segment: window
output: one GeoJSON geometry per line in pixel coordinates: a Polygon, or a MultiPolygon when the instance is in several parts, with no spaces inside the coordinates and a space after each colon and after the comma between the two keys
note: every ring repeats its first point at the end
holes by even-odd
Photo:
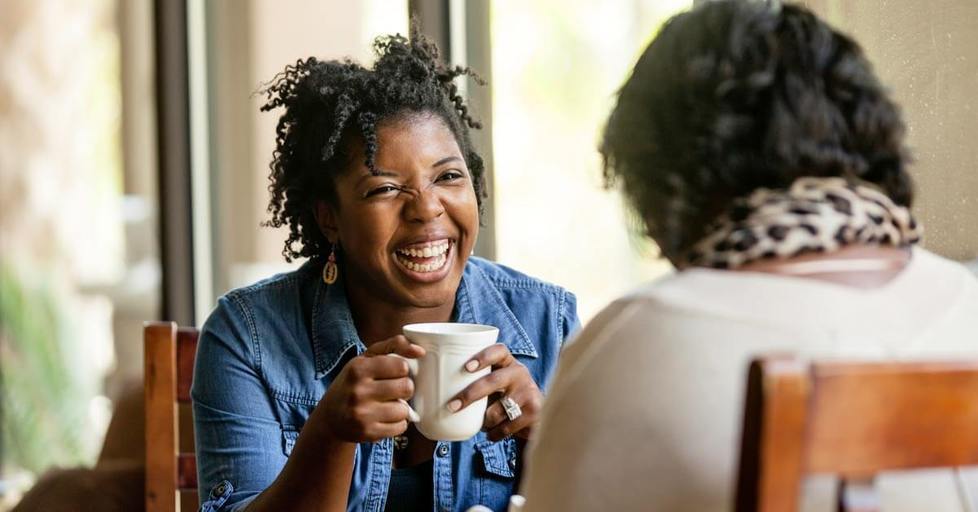
{"type": "Polygon", "coordinates": [[[596,151],[602,126],[614,102],[616,90],[624,81],[637,57],[667,18],[691,4],[684,0],[613,0],[598,2],[586,0],[543,0],[535,2],[509,0],[492,2],[493,132],[495,186],[493,190],[497,260],[527,273],[561,285],[577,294],[581,319],[588,319],[611,300],[646,280],[670,271],[666,261],[654,258],[657,250],[630,216],[618,193],[603,189],[600,154],[596,151]]]}
{"type": "Polygon", "coordinates": [[[0,59],[5,65],[0,81],[0,292],[0,397],[2,401],[2,456],[0,476],[0,510],[47,468],[94,464],[100,451],[114,400],[127,393],[142,394],[141,323],[159,316],[159,269],[157,243],[153,96],[149,94],[152,77],[151,23],[149,3],[106,0],[5,2],[0,31],[0,59]]]}
{"type": "Polygon", "coordinates": [[[348,56],[362,63],[373,62],[372,43],[377,35],[408,32],[408,0],[371,0],[362,2],[306,0],[291,0],[285,9],[279,1],[263,0],[245,3],[234,0],[208,2],[208,91],[210,106],[210,152],[213,277],[213,289],[198,299],[198,318],[202,321],[219,296],[229,290],[296,267],[285,263],[281,251],[288,230],[258,227],[267,217],[269,167],[275,142],[274,128],[282,111],[259,112],[264,97],[255,93],[261,84],[270,80],[288,64],[310,56],[326,59],[339,59],[348,56]]]}

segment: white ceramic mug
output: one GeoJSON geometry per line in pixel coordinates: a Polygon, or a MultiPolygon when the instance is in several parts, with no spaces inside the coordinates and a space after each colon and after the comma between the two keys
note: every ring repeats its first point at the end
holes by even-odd
{"type": "Polygon", "coordinates": [[[462,441],[470,438],[481,430],[487,402],[484,398],[455,413],[448,410],[447,403],[469,385],[490,372],[489,367],[473,373],[465,369],[464,365],[479,352],[497,342],[498,328],[485,325],[457,323],[424,323],[403,326],[403,333],[410,341],[423,347],[427,353],[418,360],[408,359],[415,385],[415,392],[410,405],[410,418],[420,432],[429,439],[443,441],[462,441]]]}

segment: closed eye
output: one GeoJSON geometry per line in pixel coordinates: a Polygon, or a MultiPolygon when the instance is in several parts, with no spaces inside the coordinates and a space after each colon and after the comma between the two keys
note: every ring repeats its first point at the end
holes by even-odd
{"type": "Polygon", "coordinates": [[[373,197],[381,195],[390,194],[401,191],[401,187],[393,185],[384,185],[370,190],[363,196],[366,198],[373,197]]]}
{"type": "Polygon", "coordinates": [[[441,182],[451,182],[466,178],[465,175],[459,171],[451,170],[453,171],[448,171],[439,176],[436,181],[441,182]]]}

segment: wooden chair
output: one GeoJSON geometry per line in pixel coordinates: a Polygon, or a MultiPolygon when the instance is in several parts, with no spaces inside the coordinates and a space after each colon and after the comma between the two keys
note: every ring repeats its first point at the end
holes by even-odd
{"type": "Polygon", "coordinates": [[[736,506],[737,512],[781,512],[797,510],[802,478],[811,473],[830,473],[839,476],[838,510],[877,511],[879,500],[871,483],[874,475],[887,470],[978,465],[978,361],[877,363],[831,362],[808,364],[793,358],[768,358],[752,362],[749,372],[736,506]]]}
{"type": "Polygon", "coordinates": [[[144,380],[146,460],[145,485],[145,506],[147,512],[174,512],[181,509],[181,503],[187,508],[196,509],[197,498],[197,481],[195,457],[191,447],[189,452],[181,452],[181,438],[192,440],[192,422],[189,417],[190,391],[198,333],[195,328],[178,328],[174,322],[149,322],[144,325],[144,380]]]}

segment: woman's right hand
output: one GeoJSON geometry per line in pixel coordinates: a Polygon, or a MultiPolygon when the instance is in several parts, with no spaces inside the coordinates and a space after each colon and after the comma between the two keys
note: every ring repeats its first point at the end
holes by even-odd
{"type": "Polygon", "coordinates": [[[371,344],[365,352],[349,361],[329,387],[318,410],[325,414],[324,421],[330,434],[340,440],[353,443],[372,442],[402,434],[408,427],[408,408],[405,403],[398,401],[410,399],[414,393],[414,384],[409,375],[409,366],[406,360],[389,355],[395,354],[411,359],[422,357],[426,351],[418,345],[412,344],[402,334],[371,344]]]}
{"type": "Polygon", "coordinates": [[[407,358],[417,358],[425,355],[422,347],[410,344],[402,335],[373,343],[365,353],[352,359],[343,367],[305,423],[285,466],[275,481],[249,506],[247,510],[346,510],[354,465],[355,443],[375,441],[403,433],[407,428],[408,406],[397,400],[410,398],[414,392],[407,361],[388,354],[397,354],[407,358]]]}

